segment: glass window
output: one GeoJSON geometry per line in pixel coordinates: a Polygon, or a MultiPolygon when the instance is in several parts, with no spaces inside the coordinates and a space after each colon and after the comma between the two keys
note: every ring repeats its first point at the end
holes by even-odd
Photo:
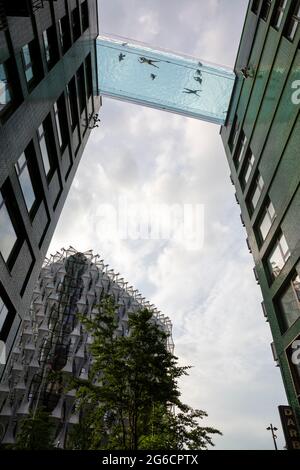
{"type": "Polygon", "coordinates": [[[234,157],[236,166],[238,166],[240,163],[242,159],[247,142],[247,138],[243,131],[241,131],[241,133],[238,146],[237,151],[234,157]]]}
{"type": "Polygon", "coordinates": [[[277,0],[274,10],[274,12],[272,20],[272,25],[277,29],[279,29],[281,25],[284,15],[285,9],[287,5],[287,0],[277,0]]]}
{"type": "Polygon", "coordinates": [[[0,295],[0,333],[2,329],[8,314],[8,310],[0,295]]]}
{"type": "Polygon", "coordinates": [[[59,113],[57,103],[56,101],[54,104],[54,110],[56,125],[58,135],[59,143],[60,147],[62,147],[62,142],[63,144],[62,138],[61,125],[60,127],[59,113]]]}
{"type": "Polygon", "coordinates": [[[240,136],[238,145],[236,153],[234,158],[235,160],[236,165],[237,167],[240,163],[242,159],[247,142],[247,138],[243,131],[241,131],[241,135],[240,136]]]}
{"type": "Polygon", "coordinates": [[[68,17],[64,16],[63,18],[59,19],[58,23],[59,29],[59,33],[60,41],[63,53],[67,51],[71,44],[70,30],[68,17]]]}
{"type": "Polygon", "coordinates": [[[265,209],[261,222],[259,226],[259,229],[262,240],[265,240],[274,221],[276,217],[276,215],[274,207],[271,201],[269,201],[265,209]]]}
{"type": "Polygon", "coordinates": [[[298,274],[296,274],[280,298],[278,302],[280,313],[280,322],[284,331],[286,331],[300,316],[300,278],[298,274]]]}
{"type": "Polygon", "coordinates": [[[72,130],[74,130],[78,122],[77,101],[76,94],[77,96],[76,89],[75,81],[74,76],[70,81],[66,87],[67,95],[67,101],[69,112],[72,130]]]}
{"type": "Polygon", "coordinates": [[[252,153],[250,149],[245,168],[243,174],[243,184],[246,185],[248,181],[252,171],[255,161],[254,155],[252,153]]]}
{"type": "Polygon", "coordinates": [[[0,64],[0,111],[11,102],[12,98],[11,93],[11,89],[9,84],[7,71],[4,63],[0,64]]]}
{"type": "Polygon", "coordinates": [[[259,7],[260,3],[260,0],[253,0],[252,3],[251,9],[254,14],[257,14],[258,12],[259,7]]]}
{"type": "Polygon", "coordinates": [[[272,0],[263,0],[263,2],[261,10],[260,17],[265,21],[269,20],[268,19],[271,7],[272,0]]]}
{"type": "Polygon", "coordinates": [[[277,240],[275,245],[268,259],[268,264],[270,272],[273,278],[276,278],[280,273],[286,262],[290,256],[290,251],[284,235],[285,234],[281,234],[277,240]]]}
{"type": "Polygon", "coordinates": [[[45,52],[46,60],[49,63],[51,61],[50,50],[48,38],[47,31],[46,29],[44,32],[43,30],[43,40],[45,52]]]}
{"type": "Polygon", "coordinates": [[[287,20],[287,24],[285,30],[285,35],[289,40],[293,41],[294,38],[298,29],[298,28],[300,21],[300,0],[294,0],[287,20]]]}
{"type": "Polygon", "coordinates": [[[33,78],[32,58],[31,56],[30,49],[28,44],[27,44],[22,47],[22,53],[24,65],[25,74],[27,82],[28,84],[33,78]]]}
{"type": "Polygon", "coordinates": [[[56,32],[54,26],[50,26],[47,30],[43,31],[43,39],[45,56],[47,63],[48,69],[49,69],[55,64],[58,59],[58,49],[56,32]]]}
{"type": "Polygon", "coordinates": [[[237,115],[235,115],[232,125],[231,131],[229,139],[229,146],[231,150],[233,149],[236,143],[237,138],[239,129],[239,123],[237,117],[237,115]]]}
{"type": "Polygon", "coordinates": [[[25,153],[22,153],[15,166],[16,171],[22,191],[28,211],[30,211],[35,201],[35,195],[30,174],[29,172],[27,159],[26,158],[25,153]]]}
{"type": "Polygon", "coordinates": [[[88,28],[89,24],[88,9],[88,7],[87,0],[85,0],[81,5],[81,10],[82,26],[82,30],[84,31],[88,28]]]}
{"type": "Polygon", "coordinates": [[[43,124],[41,124],[38,129],[38,133],[39,143],[41,153],[45,172],[46,176],[49,174],[51,168],[48,151],[45,135],[45,129],[43,124]]]}
{"type": "Polygon", "coordinates": [[[5,262],[7,261],[14,247],[17,240],[17,236],[11,220],[5,203],[0,191],[0,251],[5,262]]]}
{"type": "Polygon", "coordinates": [[[259,200],[264,187],[264,183],[263,179],[261,175],[257,175],[259,176],[256,179],[255,186],[252,194],[251,201],[252,210],[256,210],[255,209],[259,200]]]}
{"type": "Polygon", "coordinates": [[[71,17],[73,33],[73,37],[74,41],[79,38],[80,34],[81,34],[80,25],[80,21],[79,10],[77,6],[71,13],[71,17]]]}
{"type": "Polygon", "coordinates": [[[87,96],[89,97],[91,96],[93,92],[92,75],[91,59],[91,55],[89,54],[85,61],[85,67],[87,86],[87,96]]]}

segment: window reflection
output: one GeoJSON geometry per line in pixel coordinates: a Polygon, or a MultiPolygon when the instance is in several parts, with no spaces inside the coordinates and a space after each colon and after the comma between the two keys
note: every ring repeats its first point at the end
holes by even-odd
{"type": "Polygon", "coordinates": [[[5,64],[0,64],[0,111],[11,102],[12,97],[8,79],[8,76],[5,64]]]}
{"type": "Polygon", "coordinates": [[[22,153],[15,166],[17,174],[22,191],[28,211],[30,211],[35,201],[35,195],[29,171],[26,157],[24,153],[22,153]]]}
{"type": "Polygon", "coordinates": [[[2,329],[5,321],[7,317],[8,311],[8,310],[0,295],[0,333],[2,329]]]}
{"type": "Polygon", "coordinates": [[[39,144],[43,162],[45,172],[46,176],[49,174],[51,168],[48,151],[45,136],[45,129],[43,124],[41,124],[38,129],[39,144]]]}
{"type": "Polygon", "coordinates": [[[55,101],[54,106],[54,110],[56,125],[58,135],[59,143],[60,147],[62,147],[62,143],[63,143],[62,139],[62,135],[60,123],[59,118],[59,113],[57,104],[55,101]]]}
{"type": "Polygon", "coordinates": [[[3,258],[6,263],[14,247],[17,240],[17,236],[10,218],[6,205],[1,193],[0,194],[0,251],[3,258]]]}
{"type": "Polygon", "coordinates": [[[264,183],[263,179],[261,175],[259,175],[256,179],[256,183],[254,191],[251,199],[252,209],[253,210],[255,209],[259,200],[264,187],[264,183]]]}
{"type": "Polygon", "coordinates": [[[267,236],[276,217],[276,215],[274,207],[271,201],[269,201],[269,202],[266,208],[265,207],[265,212],[259,227],[260,233],[263,241],[264,240],[265,240],[267,236]]]}
{"type": "Polygon", "coordinates": [[[281,319],[282,326],[285,332],[300,316],[300,279],[299,275],[296,275],[289,284],[287,288],[284,293],[279,300],[279,304],[281,316],[280,321],[281,319]]]}
{"type": "Polygon", "coordinates": [[[281,235],[277,241],[275,246],[268,260],[268,264],[270,269],[270,272],[275,279],[278,276],[286,262],[290,256],[290,251],[284,235],[285,234],[281,234],[281,235]]]}
{"type": "Polygon", "coordinates": [[[24,65],[25,74],[27,82],[29,83],[33,78],[33,74],[32,59],[29,47],[29,45],[27,44],[22,47],[22,53],[24,65]]]}

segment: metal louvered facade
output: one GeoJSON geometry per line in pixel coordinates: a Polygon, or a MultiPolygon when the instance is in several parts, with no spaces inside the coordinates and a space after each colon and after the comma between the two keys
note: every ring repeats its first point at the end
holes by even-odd
{"type": "Polygon", "coordinates": [[[128,334],[128,315],[144,308],[150,309],[154,319],[168,335],[168,349],[173,352],[172,329],[171,321],[146,300],[137,291],[105,265],[103,260],[91,251],[80,253],[71,248],[57,253],[45,262],[34,291],[29,314],[23,320],[20,332],[0,386],[0,434],[3,444],[14,444],[19,420],[42,405],[49,411],[56,428],[55,445],[59,448],[64,448],[69,428],[78,423],[80,418],[76,410],[75,390],[66,391],[64,383],[72,376],[87,380],[92,358],[89,347],[93,339],[83,328],[78,318],[78,313],[92,317],[101,314],[101,299],[107,294],[113,297],[117,306],[118,323],[117,334],[122,335],[128,334]],[[55,377],[55,372],[60,372],[60,381],[55,377]]]}

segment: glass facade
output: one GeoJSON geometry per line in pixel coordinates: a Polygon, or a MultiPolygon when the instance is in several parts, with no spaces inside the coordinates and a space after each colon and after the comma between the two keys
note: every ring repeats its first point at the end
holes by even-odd
{"type": "Polygon", "coordinates": [[[28,211],[30,211],[35,201],[35,194],[34,192],[30,174],[28,168],[27,160],[25,155],[26,154],[22,153],[15,166],[16,171],[22,191],[28,211]]]}
{"type": "Polygon", "coordinates": [[[99,93],[102,95],[176,113],[219,124],[224,124],[235,79],[235,74],[230,70],[220,66],[211,64],[189,57],[162,50],[154,49],[146,45],[116,38],[100,36],[96,40],[99,84],[100,88],[99,93]]]}
{"type": "Polygon", "coordinates": [[[17,240],[17,236],[10,218],[6,205],[4,201],[1,192],[0,195],[0,251],[3,258],[6,263],[8,259],[17,240]]]}

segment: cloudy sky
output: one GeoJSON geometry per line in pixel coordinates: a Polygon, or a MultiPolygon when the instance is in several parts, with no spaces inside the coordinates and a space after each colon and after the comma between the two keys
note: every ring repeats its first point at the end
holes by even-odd
{"type": "MultiPolygon", "coordinates": [[[[209,415],[205,422],[220,429],[225,436],[215,439],[216,449],[272,449],[272,439],[266,428],[270,422],[280,427],[277,405],[286,403],[279,369],[275,367],[270,350],[271,337],[261,311],[261,295],[252,273],[253,263],[245,242],[246,235],[239,218],[239,209],[234,198],[234,189],[229,180],[229,171],[219,134],[218,126],[183,117],[104,98],[101,113],[101,127],[93,131],[81,162],[51,245],[49,253],[71,245],[82,251],[93,249],[172,320],[176,350],[182,364],[193,365],[190,374],[182,383],[183,400],[194,407],[205,409],[209,415]],[[204,242],[197,247],[184,239],[121,239],[107,215],[120,212],[125,203],[133,208],[131,214],[136,221],[155,207],[187,204],[204,207],[204,242]]],[[[112,33],[131,38],[221,64],[233,66],[247,6],[247,0],[113,0],[99,2],[101,32],[112,33]]],[[[278,442],[280,448],[284,446],[281,431],[278,442]]]]}

